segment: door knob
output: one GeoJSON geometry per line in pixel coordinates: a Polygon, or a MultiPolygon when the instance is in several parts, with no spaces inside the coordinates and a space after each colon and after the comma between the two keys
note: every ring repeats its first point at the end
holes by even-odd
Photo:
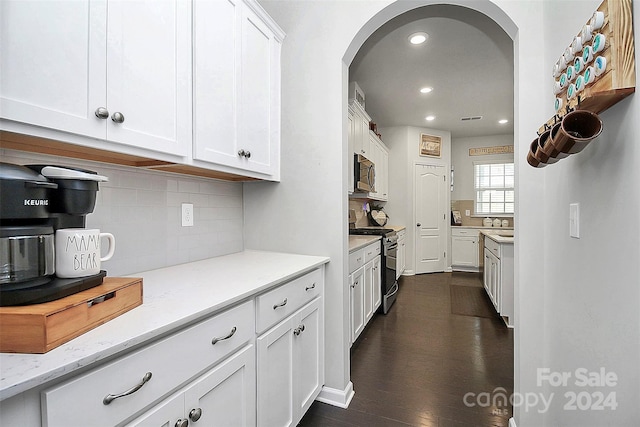
{"type": "Polygon", "coordinates": [[[123,123],[124,121],[124,115],[120,112],[115,112],[111,117],[113,122],[118,123],[123,123]]]}

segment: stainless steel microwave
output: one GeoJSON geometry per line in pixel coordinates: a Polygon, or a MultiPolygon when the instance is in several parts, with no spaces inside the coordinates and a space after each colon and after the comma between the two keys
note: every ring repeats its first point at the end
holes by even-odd
{"type": "Polygon", "coordinates": [[[375,192],[375,164],[365,157],[359,154],[354,154],[354,171],[355,175],[354,184],[354,191],[367,192],[375,192]]]}

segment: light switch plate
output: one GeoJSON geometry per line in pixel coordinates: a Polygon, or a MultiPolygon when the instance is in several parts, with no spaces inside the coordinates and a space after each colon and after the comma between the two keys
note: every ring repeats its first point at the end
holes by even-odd
{"type": "Polygon", "coordinates": [[[580,216],[579,213],[579,203],[571,203],[569,207],[570,209],[569,227],[570,237],[576,238],[580,238],[579,231],[580,233],[579,224],[579,220],[580,216]]]}
{"type": "Polygon", "coordinates": [[[470,210],[465,210],[465,216],[469,217],[470,215],[470,210]]]}

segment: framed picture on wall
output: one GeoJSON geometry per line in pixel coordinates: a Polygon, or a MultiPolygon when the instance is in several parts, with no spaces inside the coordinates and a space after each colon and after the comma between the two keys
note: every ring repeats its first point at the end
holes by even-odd
{"type": "Polygon", "coordinates": [[[420,156],[437,157],[441,157],[441,148],[442,142],[441,137],[430,135],[424,134],[420,134],[420,144],[419,146],[420,150],[419,152],[420,156]]]}

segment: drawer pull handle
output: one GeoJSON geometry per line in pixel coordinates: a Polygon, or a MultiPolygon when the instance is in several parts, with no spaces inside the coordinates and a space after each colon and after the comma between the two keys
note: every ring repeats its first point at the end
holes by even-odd
{"type": "Polygon", "coordinates": [[[113,298],[114,296],[115,298],[116,292],[114,291],[112,292],[111,292],[91,300],[87,302],[88,307],[91,307],[113,298]]]}
{"type": "Polygon", "coordinates": [[[315,281],[312,285],[305,288],[305,291],[308,291],[314,289],[316,285],[315,281]]]}
{"type": "Polygon", "coordinates": [[[147,372],[144,376],[141,382],[129,390],[123,393],[114,395],[108,394],[103,400],[103,405],[109,405],[113,401],[119,398],[130,395],[136,392],[146,384],[150,380],[152,376],[152,372],[147,372]]]}
{"type": "Polygon", "coordinates": [[[299,336],[301,332],[303,332],[305,329],[305,327],[302,323],[299,327],[295,328],[293,332],[295,336],[299,336]]]}
{"type": "Polygon", "coordinates": [[[212,345],[215,345],[217,342],[229,339],[230,338],[234,335],[237,329],[235,325],[231,330],[229,334],[227,336],[219,338],[213,338],[212,343],[212,345]]]}
{"type": "Polygon", "coordinates": [[[277,304],[276,303],[273,307],[274,310],[278,309],[277,308],[285,306],[287,303],[287,298],[285,298],[282,303],[277,304]]]}

